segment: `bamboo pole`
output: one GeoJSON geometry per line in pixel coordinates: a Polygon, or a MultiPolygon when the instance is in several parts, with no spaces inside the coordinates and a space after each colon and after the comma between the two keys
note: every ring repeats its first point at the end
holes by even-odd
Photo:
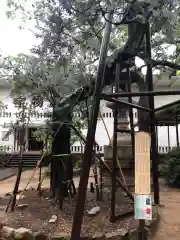
{"type": "Polygon", "coordinates": [[[42,155],[39,161],[38,161],[33,173],[32,174],[28,180],[28,181],[21,194],[20,195],[19,199],[16,204],[16,206],[17,206],[21,199],[28,186],[33,178],[36,172],[43,160],[46,153],[46,150],[42,155]]]}

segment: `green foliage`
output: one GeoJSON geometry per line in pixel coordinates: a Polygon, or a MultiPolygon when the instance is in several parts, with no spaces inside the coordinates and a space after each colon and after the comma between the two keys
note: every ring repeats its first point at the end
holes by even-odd
{"type": "Polygon", "coordinates": [[[160,172],[161,174],[164,178],[168,185],[175,187],[180,187],[180,148],[175,148],[165,156],[163,165],[161,167],[160,172]]]}
{"type": "MultiPolygon", "coordinates": [[[[80,113],[82,113],[81,116],[76,116],[78,115],[74,114],[73,117],[72,121],[74,126],[79,132],[80,133],[82,134],[80,135],[83,135],[83,131],[82,130],[87,128],[87,118],[83,116],[83,112],[80,113]]],[[[81,139],[79,139],[79,137],[75,134],[74,133],[73,129],[71,132],[71,145],[72,145],[77,141],[81,141],[81,139]]]]}
{"type": "Polygon", "coordinates": [[[80,158],[79,161],[78,159],[75,165],[75,169],[79,169],[81,167],[82,161],[80,158]]]}
{"type": "Polygon", "coordinates": [[[52,130],[50,128],[46,127],[47,128],[37,128],[37,130],[33,132],[33,137],[35,137],[37,141],[42,142],[43,142],[44,148],[45,149],[49,152],[51,152],[52,138],[52,130]]]}
{"type": "MultiPolygon", "coordinates": [[[[32,20],[36,22],[36,27],[33,31],[36,37],[40,40],[40,44],[31,50],[31,55],[20,54],[16,57],[9,57],[1,59],[0,65],[1,67],[1,77],[13,80],[12,95],[16,103],[19,98],[24,97],[31,100],[31,104],[35,107],[42,107],[44,102],[48,101],[51,107],[55,107],[59,101],[68,94],[73,92],[76,88],[90,83],[97,70],[97,61],[99,57],[102,34],[104,27],[104,20],[103,13],[113,9],[115,14],[114,21],[119,21],[123,14],[126,7],[127,1],[121,0],[112,1],[102,0],[76,0],[72,1],[40,0],[20,1],[22,0],[7,0],[7,16],[13,19],[20,16],[23,21],[22,25],[32,20]]],[[[152,32],[153,52],[158,59],[167,59],[167,53],[163,48],[164,44],[175,44],[180,36],[179,26],[180,6],[179,1],[155,0],[145,1],[150,3],[153,11],[153,15],[151,19],[152,32]]],[[[127,26],[121,26],[117,27],[113,26],[109,48],[109,54],[116,49],[122,48],[128,36],[127,26]]],[[[80,132],[87,124],[84,107],[82,111],[82,117],[73,117],[73,122],[80,132]]],[[[37,133],[37,138],[41,138],[44,134],[38,130],[37,133]]],[[[72,136],[72,143],[78,140],[76,136],[72,136]]],[[[18,106],[22,105],[20,100],[18,106]]]]}

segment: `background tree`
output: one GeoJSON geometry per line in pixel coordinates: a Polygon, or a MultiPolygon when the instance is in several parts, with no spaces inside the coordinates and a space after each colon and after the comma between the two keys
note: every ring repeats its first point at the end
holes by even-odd
{"type": "MultiPolygon", "coordinates": [[[[114,1],[99,0],[95,1],[90,0],[86,1],[80,0],[68,1],[46,0],[36,1],[29,5],[29,9],[27,10],[27,2],[22,3],[17,0],[8,0],[8,8],[7,16],[14,17],[17,13],[22,15],[24,22],[32,19],[36,21],[36,26],[34,33],[41,43],[32,49],[32,56],[27,56],[23,55],[19,56],[18,63],[13,73],[14,87],[13,92],[17,94],[20,90],[32,99],[33,103],[37,106],[42,106],[44,99],[49,101],[53,110],[53,129],[54,133],[58,131],[52,146],[55,155],[58,153],[68,153],[70,150],[70,131],[67,127],[61,128],[62,132],[58,130],[59,126],[56,122],[71,121],[72,109],[66,116],[57,111],[57,105],[61,99],[78,87],[87,85],[91,85],[96,73],[98,59],[104,26],[105,13],[113,9],[114,13],[114,21],[118,26],[117,22],[121,21],[127,6],[127,2],[118,0],[114,1]],[[59,139],[63,139],[64,145],[57,145],[63,142],[59,139]]],[[[174,58],[174,54],[169,54],[162,50],[163,48],[178,42],[179,34],[177,30],[179,25],[179,1],[162,0],[158,1],[154,0],[149,2],[153,15],[151,19],[153,53],[158,59],[174,58]]],[[[125,26],[113,27],[112,36],[108,53],[110,66],[117,54],[111,55],[114,50],[120,51],[127,40],[129,44],[134,41],[132,31],[136,31],[136,36],[139,30],[136,25],[131,25],[131,31],[125,26]]],[[[136,76],[141,80],[140,91],[145,88],[144,80],[136,70],[136,76]]],[[[144,104],[145,101],[141,97],[140,104],[144,104]]],[[[145,119],[144,115],[141,119],[145,119]]],[[[58,180],[53,181],[58,183],[58,180]]]]}
{"type": "MultiPolygon", "coordinates": [[[[62,84],[61,88],[62,92],[58,93],[57,90],[61,83],[66,81],[64,78],[64,73],[59,72],[65,70],[60,67],[58,70],[57,64],[51,63],[53,64],[48,63],[43,59],[32,56],[20,55],[16,58],[9,58],[5,59],[3,67],[4,69],[11,70],[12,74],[12,92],[11,92],[14,102],[19,109],[21,109],[22,99],[25,101],[31,100],[31,105],[34,107],[30,110],[29,115],[34,111],[36,107],[43,107],[44,100],[49,102],[49,107],[54,109],[58,102],[62,98],[60,95],[61,93],[63,97],[63,87],[66,86],[62,84]]],[[[55,178],[52,182],[51,190],[53,188],[53,197],[58,194],[59,188],[61,182],[65,180],[57,178],[61,175],[62,177],[64,169],[61,165],[61,161],[54,155],[61,154],[70,154],[70,128],[66,125],[60,128],[60,125],[65,121],[71,121],[71,119],[66,119],[66,116],[59,115],[55,110],[53,110],[53,115],[50,126],[52,131],[52,146],[51,148],[53,157],[56,159],[52,160],[52,167],[54,167],[54,171],[56,172],[55,178]],[[55,191],[56,188],[58,191],[55,191]]],[[[84,122],[88,119],[83,120],[83,115],[80,117],[74,116],[72,120],[74,121],[79,128],[83,127],[86,123],[84,122]]],[[[68,165],[69,172],[70,176],[65,176],[71,179],[68,180],[72,180],[72,161],[70,157],[65,161],[68,165]]],[[[81,111],[80,110],[81,106],[79,106],[77,110],[81,111]]],[[[41,138],[42,136],[42,130],[41,132],[41,138]]],[[[54,177],[52,175],[52,180],[54,177]]]]}

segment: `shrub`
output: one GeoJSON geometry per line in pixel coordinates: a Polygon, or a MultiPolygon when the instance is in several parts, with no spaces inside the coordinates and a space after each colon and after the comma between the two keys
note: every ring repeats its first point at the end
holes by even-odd
{"type": "Polygon", "coordinates": [[[160,169],[160,173],[161,175],[165,180],[168,185],[175,187],[180,187],[180,148],[173,148],[172,151],[171,151],[165,156],[163,165],[161,165],[160,169]]]}
{"type": "Polygon", "coordinates": [[[75,167],[75,169],[79,169],[81,166],[81,162],[82,162],[80,158],[79,160],[77,160],[75,167]]]}

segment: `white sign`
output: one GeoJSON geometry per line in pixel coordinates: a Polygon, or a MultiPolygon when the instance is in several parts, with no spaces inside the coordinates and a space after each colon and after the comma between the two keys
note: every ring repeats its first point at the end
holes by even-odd
{"type": "Polygon", "coordinates": [[[149,195],[151,192],[151,188],[150,165],[150,134],[145,132],[136,132],[135,137],[135,194],[138,195],[149,195]]]}
{"type": "Polygon", "coordinates": [[[152,220],[152,199],[151,195],[135,195],[135,219],[140,220],[152,220]]]}

